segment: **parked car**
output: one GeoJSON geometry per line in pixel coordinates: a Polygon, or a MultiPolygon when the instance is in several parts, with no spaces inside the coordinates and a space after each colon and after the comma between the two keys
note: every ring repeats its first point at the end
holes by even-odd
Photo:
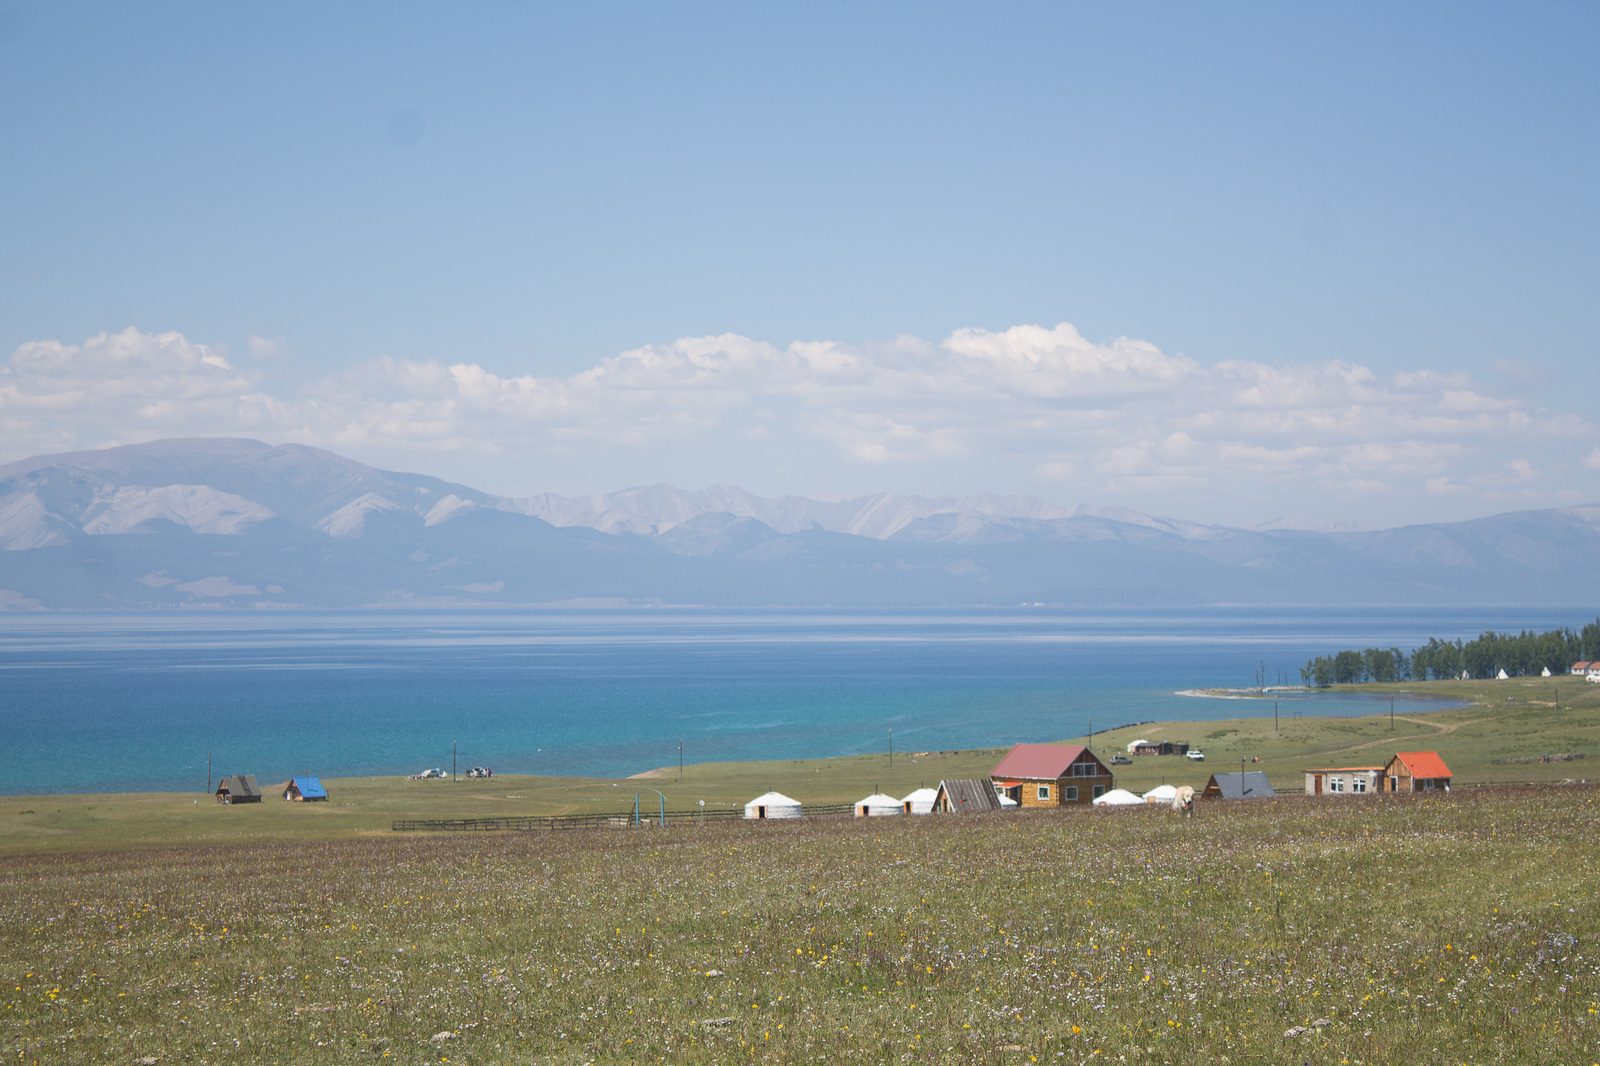
{"type": "Polygon", "coordinates": [[[1192,761],[1204,761],[1205,757],[1204,753],[1197,749],[1191,749],[1186,752],[1186,758],[1192,761]]]}
{"type": "Polygon", "coordinates": [[[1119,754],[1111,757],[1110,762],[1113,765],[1132,765],[1133,761],[1129,756],[1119,754]]]}

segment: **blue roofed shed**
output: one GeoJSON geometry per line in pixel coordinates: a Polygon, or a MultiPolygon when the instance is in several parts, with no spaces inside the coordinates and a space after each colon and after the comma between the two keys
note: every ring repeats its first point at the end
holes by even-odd
{"type": "Polygon", "coordinates": [[[290,801],[325,801],[329,798],[323,785],[317,777],[296,777],[291,779],[285,790],[284,799],[290,801]]]}

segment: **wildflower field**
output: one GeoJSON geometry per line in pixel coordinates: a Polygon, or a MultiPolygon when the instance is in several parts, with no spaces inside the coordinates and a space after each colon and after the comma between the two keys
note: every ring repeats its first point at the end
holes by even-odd
{"type": "Polygon", "coordinates": [[[1193,821],[1159,809],[1095,810],[446,837],[385,836],[303,843],[14,856],[0,866],[0,1055],[17,1063],[1109,1063],[1593,1063],[1600,1060],[1600,852],[1600,789],[1580,786],[1459,789],[1444,795],[1203,803],[1193,821]]]}

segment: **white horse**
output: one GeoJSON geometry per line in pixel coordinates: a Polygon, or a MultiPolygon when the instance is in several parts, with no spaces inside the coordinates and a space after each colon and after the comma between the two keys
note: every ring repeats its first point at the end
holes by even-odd
{"type": "Polygon", "coordinates": [[[1195,791],[1192,787],[1186,785],[1177,787],[1176,793],[1172,801],[1172,811],[1181,812],[1192,817],[1193,813],[1193,805],[1195,797],[1195,791]]]}

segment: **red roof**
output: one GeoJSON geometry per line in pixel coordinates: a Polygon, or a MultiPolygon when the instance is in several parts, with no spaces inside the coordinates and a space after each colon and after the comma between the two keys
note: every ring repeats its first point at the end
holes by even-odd
{"type": "Polygon", "coordinates": [[[1030,744],[1016,744],[991,773],[991,777],[1000,778],[1043,780],[1055,780],[1065,775],[1069,766],[1087,750],[1083,745],[1030,744]]]}
{"type": "Polygon", "coordinates": [[[1433,751],[1399,753],[1395,756],[1407,769],[1413,778],[1425,779],[1453,777],[1452,773],[1437,752],[1433,751]]]}

